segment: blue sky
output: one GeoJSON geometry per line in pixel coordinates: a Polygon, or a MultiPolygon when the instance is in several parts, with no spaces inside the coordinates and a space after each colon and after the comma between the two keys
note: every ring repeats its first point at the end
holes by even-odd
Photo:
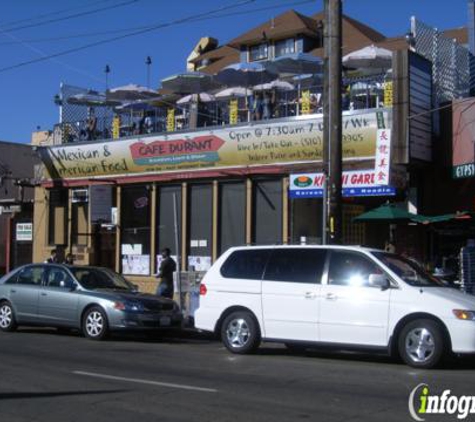
{"type": "MultiPolygon", "coordinates": [[[[43,129],[51,129],[58,120],[58,110],[53,100],[61,82],[101,90],[105,88],[105,64],[110,65],[109,87],[133,83],[146,85],[146,56],[152,57],[151,77],[152,87],[158,87],[160,79],[185,69],[187,56],[201,36],[214,36],[223,44],[245,31],[291,8],[308,15],[321,11],[323,7],[322,0],[307,1],[299,0],[258,0],[227,10],[226,14],[235,13],[230,16],[172,25],[150,32],[37,63],[8,70],[8,67],[123,34],[115,31],[174,22],[183,18],[244,2],[238,0],[64,0],[1,0],[0,31],[0,91],[2,95],[0,106],[0,140],[26,143],[30,142],[31,132],[39,126],[43,129]],[[81,15],[67,20],[57,20],[69,15],[81,15]],[[84,14],[96,9],[106,9],[92,14],[84,14]],[[254,11],[260,8],[268,8],[263,11],[254,11]]],[[[467,18],[467,0],[345,0],[343,6],[344,13],[376,29],[387,36],[401,35],[409,31],[409,17],[414,15],[423,21],[440,29],[465,26],[467,18]]]]}

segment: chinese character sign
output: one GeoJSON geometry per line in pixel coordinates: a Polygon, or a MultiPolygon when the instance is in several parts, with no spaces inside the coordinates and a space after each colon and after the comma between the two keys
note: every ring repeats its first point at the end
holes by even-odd
{"type": "Polygon", "coordinates": [[[377,132],[376,143],[375,166],[375,174],[376,178],[375,183],[378,185],[389,185],[390,159],[390,129],[378,129],[377,132]]]}

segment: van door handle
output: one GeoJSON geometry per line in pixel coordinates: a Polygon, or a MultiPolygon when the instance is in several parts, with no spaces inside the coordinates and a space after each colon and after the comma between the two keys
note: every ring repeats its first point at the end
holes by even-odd
{"type": "Polygon", "coordinates": [[[10,293],[16,293],[16,290],[12,289],[11,288],[10,293]]]}
{"type": "Polygon", "coordinates": [[[328,293],[326,294],[326,298],[327,300],[331,300],[333,301],[337,300],[338,296],[336,294],[332,293],[328,293]]]}
{"type": "Polygon", "coordinates": [[[43,293],[45,292],[41,293],[41,296],[47,296],[47,293],[43,293]]]}
{"type": "Polygon", "coordinates": [[[308,299],[312,299],[316,298],[316,293],[312,292],[306,292],[305,294],[305,298],[308,299]]]}

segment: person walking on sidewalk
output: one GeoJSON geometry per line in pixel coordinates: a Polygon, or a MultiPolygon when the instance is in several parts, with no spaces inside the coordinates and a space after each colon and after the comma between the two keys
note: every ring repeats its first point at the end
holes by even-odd
{"type": "Polygon", "coordinates": [[[174,291],[173,278],[173,274],[176,270],[176,263],[170,255],[171,252],[169,248],[165,248],[161,251],[162,259],[157,276],[160,280],[157,289],[156,294],[163,297],[169,298],[173,298],[174,291]]]}

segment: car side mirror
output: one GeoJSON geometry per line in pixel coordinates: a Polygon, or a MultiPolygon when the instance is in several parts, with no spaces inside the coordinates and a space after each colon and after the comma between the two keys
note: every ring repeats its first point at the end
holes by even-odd
{"type": "Polygon", "coordinates": [[[368,281],[369,287],[375,287],[379,288],[384,291],[390,288],[390,283],[388,279],[385,275],[381,274],[370,274],[369,277],[368,281]]]}

